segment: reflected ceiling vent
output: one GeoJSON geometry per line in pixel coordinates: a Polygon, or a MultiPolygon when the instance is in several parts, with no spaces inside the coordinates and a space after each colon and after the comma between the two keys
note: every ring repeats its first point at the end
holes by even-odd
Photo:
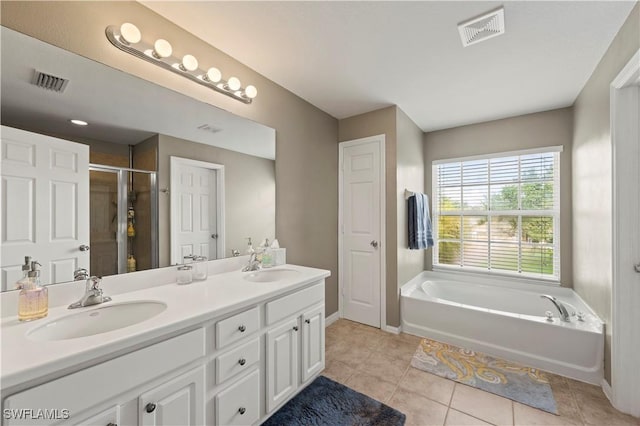
{"type": "Polygon", "coordinates": [[[504,16],[504,8],[500,6],[500,8],[458,24],[458,27],[462,42],[464,47],[484,41],[505,33],[504,16]]]}
{"type": "Polygon", "coordinates": [[[31,83],[41,88],[53,91],[58,93],[62,93],[66,88],[69,80],[49,74],[36,70],[35,69],[31,83]]]}
{"type": "Polygon", "coordinates": [[[203,125],[198,126],[198,129],[206,131],[213,134],[220,132],[222,129],[207,124],[203,124],[203,125]]]}

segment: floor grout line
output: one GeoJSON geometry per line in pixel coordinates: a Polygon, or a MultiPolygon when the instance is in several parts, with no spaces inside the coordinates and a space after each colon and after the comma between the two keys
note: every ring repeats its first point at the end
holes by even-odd
{"type": "MultiPolygon", "coordinates": [[[[396,336],[376,330],[357,326],[357,323],[345,320],[339,321],[331,325],[331,329],[337,331],[331,333],[330,339],[334,345],[349,346],[350,336],[364,332],[374,332],[378,335],[369,334],[369,339],[363,340],[373,342],[363,344],[363,349],[367,349],[367,354],[359,360],[355,368],[337,359],[331,360],[341,362],[350,368],[342,383],[346,383],[358,374],[367,374],[376,378],[378,375],[367,373],[361,369],[374,354],[384,355],[390,358],[403,359],[402,353],[409,347],[403,343],[419,345],[419,342],[412,342],[412,339],[403,339],[402,334],[396,336]],[[392,349],[393,355],[384,349],[388,346],[392,349]],[[349,332],[344,332],[345,328],[349,332]],[[373,343],[374,339],[378,343],[373,343]]],[[[566,377],[558,376],[564,379],[560,384],[568,393],[566,400],[562,405],[567,411],[570,407],[572,413],[567,419],[578,422],[582,425],[588,425],[587,418],[594,420],[580,407],[579,400],[582,390],[578,385],[574,387],[566,377]]],[[[448,378],[454,385],[448,404],[439,401],[417,392],[415,395],[447,407],[444,419],[445,424],[452,414],[452,410],[458,411],[479,421],[491,423],[452,406],[454,396],[459,387],[460,383],[448,378]]],[[[393,383],[393,390],[384,402],[389,403],[393,400],[400,390],[406,389],[400,386],[406,378],[412,366],[410,360],[399,379],[393,383]]],[[[515,403],[511,400],[511,424],[516,425],[515,403]]],[[[381,379],[391,383],[392,381],[381,379]]],[[[339,349],[336,353],[343,351],[339,349]]]]}

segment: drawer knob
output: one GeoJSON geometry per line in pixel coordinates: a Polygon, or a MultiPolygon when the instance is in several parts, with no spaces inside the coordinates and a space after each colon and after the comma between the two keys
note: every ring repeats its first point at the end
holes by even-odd
{"type": "Polygon", "coordinates": [[[242,358],[240,359],[239,359],[238,363],[242,366],[244,366],[246,363],[246,359],[242,358]]]}
{"type": "Polygon", "coordinates": [[[152,403],[148,403],[145,407],[145,411],[148,413],[152,413],[156,408],[156,404],[152,403]]]}
{"type": "Polygon", "coordinates": [[[246,327],[243,325],[242,325],[238,327],[238,329],[240,332],[244,332],[246,331],[246,327]]]}
{"type": "Polygon", "coordinates": [[[305,322],[305,323],[310,324],[310,319],[306,319],[305,322]]]}
{"type": "Polygon", "coordinates": [[[246,411],[247,410],[243,407],[240,407],[238,411],[240,415],[243,415],[246,411]]]}
{"type": "Polygon", "coordinates": [[[299,327],[298,329],[298,326],[294,326],[293,329],[294,331],[298,331],[299,327]]]}
{"type": "Polygon", "coordinates": [[[119,426],[115,423],[110,422],[111,423],[109,423],[105,426],[119,426]]]}

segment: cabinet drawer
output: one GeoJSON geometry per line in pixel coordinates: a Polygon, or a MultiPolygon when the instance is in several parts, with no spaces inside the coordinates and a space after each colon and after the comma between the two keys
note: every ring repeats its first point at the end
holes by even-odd
{"type": "MultiPolygon", "coordinates": [[[[69,410],[71,423],[81,420],[74,416],[95,405],[115,398],[123,393],[157,377],[160,377],[177,368],[204,356],[204,329],[198,329],[88,368],[10,396],[4,400],[4,408],[14,409],[39,407],[46,408],[63,408],[69,410]]],[[[16,419],[9,419],[4,422],[5,426],[16,424],[49,424],[48,420],[39,418],[27,423],[16,419]]]]}
{"type": "Polygon", "coordinates": [[[299,291],[266,304],[266,320],[268,325],[272,324],[278,321],[288,317],[306,307],[314,304],[323,301],[324,297],[324,281],[299,291]]]}
{"type": "Polygon", "coordinates": [[[249,335],[259,330],[260,326],[259,307],[254,308],[240,313],[221,321],[216,324],[216,344],[217,348],[221,348],[249,335]]]}
{"type": "Polygon", "coordinates": [[[76,426],[102,426],[111,424],[116,425],[120,424],[120,406],[114,406],[100,413],[96,414],[89,418],[83,419],[74,423],[72,423],[76,426]]]}
{"type": "Polygon", "coordinates": [[[248,370],[253,365],[259,361],[260,357],[260,338],[255,338],[255,339],[239,347],[219,356],[216,360],[216,383],[218,384],[239,373],[248,370]]]}
{"type": "Polygon", "coordinates": [[[221,425],[250,425],[256,422],[260,417],[260,381],[259,370],[256,370],[249,375],[216,396],[216,424],[221,425]]]}

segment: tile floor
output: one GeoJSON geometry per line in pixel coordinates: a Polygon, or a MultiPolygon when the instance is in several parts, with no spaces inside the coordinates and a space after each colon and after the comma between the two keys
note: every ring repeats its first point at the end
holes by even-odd
{"type": "Polygon", "coordinates": [[[579,382],[551,374],[551,384],[560,415],[556,416],[478,389],[457,383],[410,367],[410,361],[419,344],[420,338],[406,334],[395,335],[361,324],[341,319],[326,328],[326,367],[324,375],[401,411],[407,415],[406,426],[449,425],[549,425],[640,426],[640,420],[621,413],[613,408],[599,387],[579,382]]]}

